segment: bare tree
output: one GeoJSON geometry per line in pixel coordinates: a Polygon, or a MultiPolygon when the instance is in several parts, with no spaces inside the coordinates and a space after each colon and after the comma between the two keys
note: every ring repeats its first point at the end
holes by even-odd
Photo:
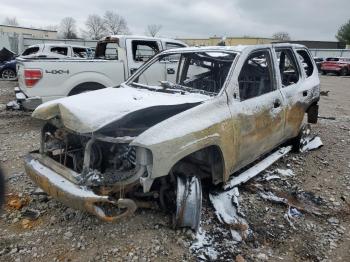
{"type": "Polygon", "coordinates": [[[129,29],[126,21],[125,18],[112,11],[106,11],[104,17],[105,25],[105,29],[107,33],[112,35],[123,34],[130,34],[130,30],[129,29]]]}
{"type": "Polygon", "coordinates": [[[90,15],[89,15],[85,23],[87,30],[86,32],[85,30],[85,35],[86,35],[90,38],[97,40],[103,37],[106,33],[105,21],[101,16],[94,14],[90,15]]]}
{"type": "Polygon", "coordinates": [[[77,38],[77,34],[76,23],[75,19],[71,17],[66,17],[62,19],[59,28],[59,33],[62,38],[67,39],[75,39],[77,38]]]}
{"type": "Polygon", "coordinates": [[[154,37],[158,34],[162,27],[162,25],[156,24],[151,24],[147,26],[146,33],[147,34],[153,37],[154,37]]]}
{"type": "Polygon", "coordinates": [[[272,37],[273,37],[273,39],[280,41],[287,41],[291,40],[291,38],[288,32],[286,32],[280,31],[282,32],[278,32],[274,33],[272,37]]]}
{"type": "Polygon", "coordinates": [[[4,20],[4,25],[18,26],[19,24],[16,17],[6,17],[4,20]]]}

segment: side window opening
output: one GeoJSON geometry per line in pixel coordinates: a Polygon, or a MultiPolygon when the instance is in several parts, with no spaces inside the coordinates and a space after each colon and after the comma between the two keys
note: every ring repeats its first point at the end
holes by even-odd
{"type": "Polygon", "coordinates": [[[275,51],[277,56],[280,73],[282,85],[282,87],[285,87],[294,84],[298,82],[300,77],[298,68],[297,63],[293,54],[293,51],[290,49],[276,49],[275,51]]]}
{"type": "Polygon", "coordinates": [[[39,47],[30,47],[32,48],[27,48],[22,54],[22,56],[25,56],[37,53],[39,51],[39,47]]]}
{"type": "Polygon", "coordinates": [[[159,47],[156,41],[145,41],[135,40],[133,41],[132,42],[132,52],[134,61],[139,62],[145,62],[149,60],[152,57],[159,52],[159,47]]]}
{"type": "Polygon", "coordinates": [[[308,77],[312,75],[314,70],[314,67],[311,59],[307,51],[302,49],[301,50],[297,50],[298,55],[304,69],[307,76],[308,77]]]}
{"type": "Polygon", "coordinates": [[[62,55],[67,56],[68,52],[68,48],[66,47],[52,47],[50,50],[50,52],[62,55]]]}
{"type": "Polygon", "coordinates": [[[244,64],[241,70],[240,74],[238,78],[240,98],[242,101],[245,100],[262,95],[275,90],[275,87],[273,79],[273,70],[270,52],[265,50],[252,53],[247,59],[244,64]]]}
{"type": "Polygon", "coordinates": [[[76,57],[83,58],[87,58],[88,56],[88,52],[86,48],[83,48],[73,47],[73,56],[76,57]]]}

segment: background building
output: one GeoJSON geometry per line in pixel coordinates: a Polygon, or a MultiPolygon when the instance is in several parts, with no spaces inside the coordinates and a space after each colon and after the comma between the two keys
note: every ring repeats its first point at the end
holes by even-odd
{"type": "Polygon", "coordinates": [[[4,25],[0,25],[0,33],[10,34],[15,35],[21,35],[24,37],[40,38],[49,39],[57,39],[57,31],[51,30],[40,29],[23,27],[17,26],[4,25]]]}

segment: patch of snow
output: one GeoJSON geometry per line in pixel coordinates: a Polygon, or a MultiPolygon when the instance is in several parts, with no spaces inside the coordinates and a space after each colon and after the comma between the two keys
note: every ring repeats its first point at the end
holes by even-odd
{"type": "Polygon", "coordinates": [[[280,169],[278,168],[274,170],[274,172],[282,176],[288,177],[293,176],[295,175],[293,171],[290,169],[280,169]]]}
{"type": "Polygon", "coordinates": [[[50,101],[41,105],[33,112],[32,116],[39,119],[48,120],[57,116],[60,116],[64,125],[68,128],[81,133],[88,133],[93,132],[104,126],[125,116],[130,113],[150,107],[177,105],[189,103],[196,103],[204,101],[211,98],[208,96],[196,93],[176,94],[163,93],[147,90],[128,87],[114,88],[110,87],[77,95],[50,101]]]}
{"type": "Polygon", "coordinates": [[[215,249],[213,241],[215,241],[200,227],[198,230],[196,235],[196,239],[190,247],[191,251],[198,254],[197,257],[203,259],[201,260],[205,260],[210,259],[208,260],[213,261],[218,258],[219,252],[215,249]]]}

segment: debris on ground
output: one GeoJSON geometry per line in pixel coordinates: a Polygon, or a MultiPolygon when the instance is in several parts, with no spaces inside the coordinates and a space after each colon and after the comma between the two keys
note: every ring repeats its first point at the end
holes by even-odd
{"type": "Polygon", "coordinates": [[[310,136],[306,138],[305,137],[306,143],[301,149],[301,152],[304,152],[314,150],[319,148],[323,146],[323,144],[320,138],[321,137],[315,136],[310,136]]]}

